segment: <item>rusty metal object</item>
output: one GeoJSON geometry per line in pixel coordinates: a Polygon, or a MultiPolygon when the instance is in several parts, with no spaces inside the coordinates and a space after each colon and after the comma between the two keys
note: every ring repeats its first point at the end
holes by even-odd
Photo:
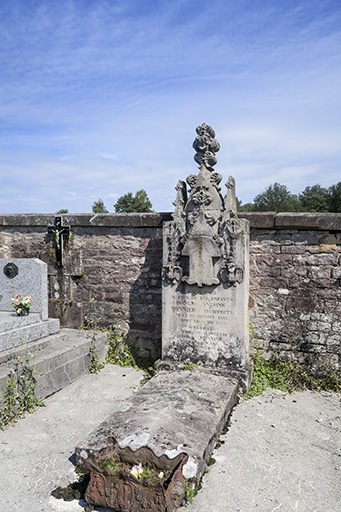
{"type": "Polygon", "coordinates": [[[90,473],[90,481],[85,494],[85,498],[89,506],[87,510],[92,510],[94,506],[103,506],[111,508],[118,512],[172,512],[181,505],[185,497],[186,483],[181,471],[188,458],[187,453],[182,453],[173,459],[168,458],[165,454],[158,458],[148,447],[143,447],[134,452],[128,448],[121,450],[120,456],[112,457],[111,449],[111,459],[117,462],[126,462],[131,464],[142,463],[147,467],[167,472],[167,479],[158,482],[138,479],[126,469],[115,473],[99,467],[100,462],[108,456],[107,452],[101,455],[100,459],[95,461],[88,458],[83,465],[90,473]]]}

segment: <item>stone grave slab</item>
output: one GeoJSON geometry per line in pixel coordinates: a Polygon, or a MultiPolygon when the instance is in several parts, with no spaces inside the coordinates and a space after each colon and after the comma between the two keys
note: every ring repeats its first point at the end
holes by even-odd
{"type": "MultiPolygon", "coordinates": [[[[113,414],[76,447],[76,461],[78,465],[98,471],[101,461],[111,458],[120,461],[138,464],[143,461],[142,448],[149,450],[148,462],[153,461],[154,465],[160,469],[164,469],[165,461],[177,460],[183,455],[182,474],[185,480],[182,484],[183,499],[186,485],[199,483],[218,439],[231,411],[237,400],[238,386],[237,381],[198,368],[191,371],[187,370],[169,372],[161,371],[124,403],[124,410],[114,410],[113,414]]],[[[97,505],[117,506],[116,495],[112,490],[116,483],[112,483],[111,489],[105,482],[105,472],[100,475],[96,472],[95,480],[104,482],[102,487],[88,491],[88,501],[97,505]]],[[[162,510],[155,505],[154,511],[162,510]]],[[[133,503],[130,510],[136,510],[133,503]]],[[[179,479],[177,485],[181,487],[179,479]]]]}

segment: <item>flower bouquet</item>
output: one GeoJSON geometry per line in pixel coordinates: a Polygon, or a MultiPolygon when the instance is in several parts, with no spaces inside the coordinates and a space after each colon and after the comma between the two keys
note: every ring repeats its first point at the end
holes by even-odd
{"type": "Polygon", "coordinates": [[[33,303],[32,297],[28,296],[23,297],[21,294],[17,294],[14,298],[11,299],[12,304],[15,309],[18,316],[26,316],[29,314],[29,310],[33,303]]]}

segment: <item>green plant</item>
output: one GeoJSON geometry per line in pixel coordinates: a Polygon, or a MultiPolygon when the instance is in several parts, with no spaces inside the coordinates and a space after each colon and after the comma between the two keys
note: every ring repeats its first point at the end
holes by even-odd
{"type": "Polygon", "coordinates": [[[100,360],[97,354],[97,352],[95,344],[92,344],[89,349],[90,361],[89,372],[95,374],[93,373],[97,373],[102,370],[105,365],[105,362],[100,360]]]}
{"type": "Polygon", "coordinates": [[[133,475],[134,477],[142,482],[146,482],[147,481],[151,484],[156,484],[165,481],[169,476],[169,471],[161,471],[159,469],[152,467],[143,467],[141,463],[137,465],[133,465],[121,462],[117,462],[111,459],[106,458],[102,460],[99,464],[100,469],[109,471],[114,475],[122,471],[125,471],[133,475]]]}
{"type": "Polygon", "coordinates": [[[190,362],[186,362],[184,365],[184,370],[193,371],[198,365],[196,363],[190,362]]]}
{"type": "Polygon", "coordinates": [[[134,356],[132,348],[126,343],[127,336],[125,332],[119,329],[113,330],[115,331],[108,332],[108,349],[106,361],[111,364],[115,364],[122,367],[128,367],[139,368],[134,356]]]}
{"type": "Polygon", "coordinates": [[[282,361],[277,353],[272,354],[268,360],[261,355],[259,347],[257,348],[253,360],[254,367],[251,387],[245,398],[250,398],[261,394],[268,388],[273,388],[288,392],[292,392],[298,390],[310,389],[341,392],[341,372],[330,365],[325,366],[320,368],[319,372],[312,373],[307,366],[302,364],[293,357],[288,361],[282,361]]]}
{"type": "Polygon", "coordinates": [[[34,376],[35,371],[31,366],[31,355],[27,352],[24,359],[18,358],[12,371],[11,376],[8,381],[6,387],[3,397],[2,404],[0,407],[0,428],[3,429],[7,425],[14,422],[26,412],[32,413],[37,406],[42,406],[43,404],[42,400],[35,396],[36,380],[34,376]]]}
{"type": "Polygon", "coordinates": [[[196,483],[189,483],[186,488],[185,495],[185,499],[187,503],[191,504],[193,501],[198,492],[199,489],[198,488],[195,484],[196,483]]]}

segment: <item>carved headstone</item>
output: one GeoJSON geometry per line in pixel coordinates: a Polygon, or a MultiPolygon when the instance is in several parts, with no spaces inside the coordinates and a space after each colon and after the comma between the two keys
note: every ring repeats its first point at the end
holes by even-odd
{"type": "Polygon", "coordinates": [[[163,272],[163,310],[162,355],[164,361],[197,363],[206,366],[221,368],[248,374],[249,363],[248,352],[248,298],[249,270],[248,266],[249,254],[248,250],[249,230],[248,220],[238,219],[236,206],[235,181],[231,175],[226,184],[226,195],[222,197],[220,185],[222,176],[212,168],[217,162],[216,153],[220,148],[213,129],[205,123],[196,128],[197,135],[192,146],[196,152],[194,159],[199,165],[199,174],[187,176],[188,191],[185,181],[178,181],[173,221],[164,223],[163,272]]]}

